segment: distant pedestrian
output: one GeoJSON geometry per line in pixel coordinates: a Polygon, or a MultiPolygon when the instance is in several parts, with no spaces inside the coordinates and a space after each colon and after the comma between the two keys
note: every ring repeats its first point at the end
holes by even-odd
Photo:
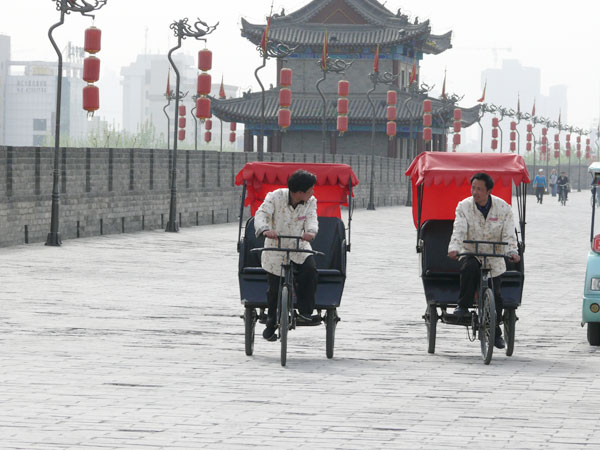
{"type": "Polygon", "coordinates": [[[537,197],[537,203],[543,204],[543,197],[544,193],[547,188],[547,183],[546,178],[544,174],[543,169],[539,169],[538,173],[534,179],[533,184],[534,189],[535,187],[536,199],[537,197]]]}
{"type": "Polygon", "coordinates": [[[557,194],[557,181],[558,177],[557,174],[556,169],[552,169],[549,181],[552,196],[555,197],[557,194]]]}

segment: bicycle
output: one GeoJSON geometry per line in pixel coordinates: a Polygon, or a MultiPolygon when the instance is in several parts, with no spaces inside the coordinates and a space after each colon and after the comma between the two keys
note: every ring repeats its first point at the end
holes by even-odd
{"type": "Polygon", "coordinates": [[[276,322],[275,327],[279,332],[280,348],[280,357],[281,365],[285,367],[287,360],[287,336],[289,330],[295,329],[296,325],[296,313],[294,309],[294,271],[290,257],[290,253],[308,253],[312,255],[324,255],[324,253],[315,250],[303,249],[299,247],[302,236],[296,236],[279,235],[277,238],[278,242],[277,247],[252,248],[251,252],[270,251],[286,252],[281,267],[280,283],[278,292],[276,322]],[[293,239],[297,242],[295,248],[281,248],[281,239],[293,239]]]}
{"type": "Polygon", "coordinates": [[[493,285],[493,280],[491,276],[491,269],[486,268],[488,257],[505,257],[505,255],[497,253],[496,248],[497,245],[508,245],[507,242],[484,241],[474,240],[465,240],[464,243],[469,244],[475,244],[475,251],[461,253],[457,256],[469,256],[482,257],[483,261],[480,268],[480,278],[478,294],[476,301],[477,312],[471,312],[471,324],[474,334],[478,334],[483,362],[487,365],[491,362],[495,340],[496,326],[499,319],[496,316],[496,306],[493,285]],[[492,245],[492,253],[484,253],[479,251],[479,245],[482,244],[492,245]]]}
{"type": "Polygon", "coordinates": [[[568,190],[570,185],[568,183],[563,185],[558,185],[558,200],[564,207],[566,204],[567,200],[567,196],[568,190]]]}

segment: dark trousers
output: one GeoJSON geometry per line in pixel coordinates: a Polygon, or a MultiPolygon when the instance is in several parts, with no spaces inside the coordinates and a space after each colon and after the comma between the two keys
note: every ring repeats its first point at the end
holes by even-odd
{"type": "MultiPolygon", "coordinates": [[[[315,306],[315,294],[317,286],[318,276],[314,257],[311,255],[306,258],[303,264],[297,264],[292,262],[292,270],[294,270],[294,280],[297,302],[297,306],[300,314],[307,316],[311,316],[315,306]]],[[[267,273],[268,288],[267,292],[268,318],[274,319],[276,315],[278,294],[281,277],[267,273]]]]}
{"type": "Polygon", "coordinates": [[[543,201],[543,197],[545,188],[542,186],[543,187],[538,186],[537,188],[536,186],[536,192],[535,190],[537,201],[540,203],[544,202],[543,201]]]}
{"type": "MultiPolygon", "coordinates": [[[[460,289],[458,305],[467,308],[472,307],[474,302],[474,296],[479,287],[480,277],[480,273],[481,264],[478,259],[473,256],[466,256],[461,259],[460,274],[460,289]]],[[[501,291],[501,276],[492,278],[495,303],[496,307],[496,321],[498,325],[502,319],[503,301],[501,291]]]]}

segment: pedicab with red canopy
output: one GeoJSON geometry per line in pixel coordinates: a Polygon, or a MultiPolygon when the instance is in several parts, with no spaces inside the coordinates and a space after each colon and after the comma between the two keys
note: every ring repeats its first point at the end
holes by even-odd
{"type": "MultiPolygon", "coordinates": [[[[506,355],[511,356],[514,349],[515,325],[517,320],[516,311],[521,303],[524,278],[525,222],[527,185],[530,181],[526,165],[521,156],[509,154],[424,152],[416,157],[405,173],[412,182],[413,218],[417,233],[416,251],[420,254],[420,273],[423,283],[427,307],[423,317],[427,326],[428,352],[435,353],[437,322],[466,326],[471,342],[479,335],[482,356],[486,365],[490,362],[494,344],[496,319],[503,324],[506,341],[506,355]],[[504,302],[503,318],[496,318],[493,293],[488,287],[488,276],[483,269],[479,290],[476,294],[477,311],[460,318],[448,312],[448,308],[456,307],[459,295],[460,277],[460,262],[448,258],[448,246],[452,234],[456,208],[459,201],[471,196],[471,177],[477,172],[484,172],[490,175],[494,182],[492,194],[512,205],[514,183],[519,218],[515,230],[520,262],[514,263],[505,257],[507,270],[502,276],[501,292],[504,302]]],[[[468,254],[482,258],[502,257],[501,247],[507,244],[499,242],[467,241],[476,247],[475,253],[468,254]],[[481,253],[477,248],[483,244],[493,248],[493,252],[481,253]]]]}
{"type": "MultiPolygon", "coordinates": [[[[333,357],[335,330],[339,317],[336,311],[340,304],[346,276],[346,256],[351,247],[350,240],[353,188],[359,182],[351,167],[344,164],[293,163],[273,162],[252,162],[246,164],[235,178],[235,184],[243,186],[238,237],[239,267],[238,272],[241,300],[244,307],[245,337],[245,351],[248,356],[253,354],[256,321],[263,317],[266,306],[267,276],[265,270],[261,268],[260,251],[255,250],[264,250],[264,237],[255,237],[254,216],[268,193],[279,188],[287,187],[288,178],[298,169],[303,169],[316,175],[317,180],[314,190],[314,195],[317,200],[317,211],[319,230],[311,245],[312,249],[316,252],[315,259],[318,275],[318,283],[315,300],[315,307],[321,320],[326,324],[326,354],[329,359],[333,357]],[[341,206],[348,207],[348,221],[346,227],[341,218],[341,206]],[[251,217],[243,224],[243,211],[249,205],[251,217]]],[[[282,365],[285,365],[285,356],[287,341],[287,331],[295,326],[293,306],[292,305],[288,326],[278,331],[282,347],[282,365]]]]}

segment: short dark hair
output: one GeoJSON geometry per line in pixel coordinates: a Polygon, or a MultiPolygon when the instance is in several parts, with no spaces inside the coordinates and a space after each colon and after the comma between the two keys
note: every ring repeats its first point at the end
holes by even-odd
{"type": "Polygon", "coordinates": [[[488,191],[492,189],[494,185],[493,179],[486,173],[482,172],[474,174],[471,178],[470,183],[472,184],[474,179],[475,180],[480,180],[485,182],[486,188],[488,191]]]}
{"type": "Polygon", "coordinates": [[[312,187],[316,184],[317,178],[314,174],[304,170],[300,169],[292,174],[288,180],[288,187],[291,192],[297,192],[299,191],[306,192],[312,187]]]}

